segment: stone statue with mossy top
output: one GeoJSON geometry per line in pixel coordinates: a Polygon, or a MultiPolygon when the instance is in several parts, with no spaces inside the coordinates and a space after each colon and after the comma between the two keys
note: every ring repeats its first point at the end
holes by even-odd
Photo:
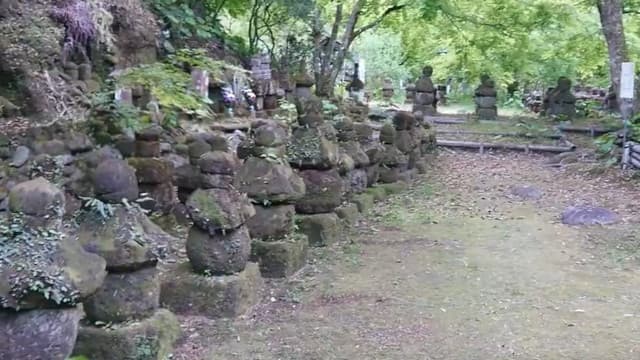
{"type": "Polygon", "coordinates": [[[251,238],[246,223],[256,212],[247,195],[237,190],[233,184],[241,163],[234,153],[217,150],[201,154],[198,164],[201,174],[200,188],[193,192],[186,202],[187,210],[193,222],[188,234],[186,244],[186,253],[189,260],[171,267],[162,280],[161,300],[168,308],[181,315],[197,315],[212,318],[232,318],[242,315],[257,303],[259,290],[262,282],[258,265],[249,261],[251,253],[251,238]]]}

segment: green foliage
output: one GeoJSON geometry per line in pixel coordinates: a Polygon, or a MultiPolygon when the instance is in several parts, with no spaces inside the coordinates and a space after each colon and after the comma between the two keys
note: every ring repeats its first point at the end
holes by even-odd
{"type": "MultiPolygon", "coordinates": [[[[403,56],[404,52],[401,35],[388,30],[381,29],[381,30],[365,33],[356,41],[352,51],[365,60],[366,69],[364,82],[369,89],[381,89],[384,78],[389,78],[394,80],[394,84],[398,84],[402,81],[406,81],[418,76],[412,76],[410,69],[403,64],[403,56]]],[[[396,88],[395,93],[404,93],[404,89],[396,88]]]]}
{"type": "Polygon", "coordinates": [[[183,114],[200,119],[211,117],[211,113],[208,107],[211,104],[211,100],[203,97],[193,91],[189,74],[174,65],[166,63],[154,63],[156,64],[142,65],[126,70],[117,80],[118,85],[132,87],[141,86],[148,90],[159,106],[164,116],[164,126],[177,126],[179,117],[183,114]]]}
{"type": "Polygon", "coordinates": [[[127,128],[135,131],[140,129],[151,121],[148,115],[143,114],[141,110],[134,106],[115,101],[115,97],[113,84],[109,84],[103,91],[94,94],[91,101],[90,130],[94,135],[104,131],[104,133],[123,133],[127,128]]]}
{"type": "Polygon", "coordinates": [[[204,13],[196,13],[193,8],[192,4],[187,1],[181,0],[149,0],[152,9],[160,15],[168,24],[174,36],[181,38],[190,38],[194,37],[202,39],[209,39],[223,35],[216,12],[206,11],[216,5],[217,1],[203,1],[204,13]]]}
{"type": "Polygon", "coordinates": [[[88,357],[81,355],[77,356],[76,356],[66,359],[69,360],[91,360],[88,357]]]}
{"type": "Polygon", "coordinates": [[[225,71],[232,71],[246,76],[250,72],[240,67],[234,66],[220,60],[215,60],[208,56],[205,49],[181,49],[169,57],[168,62],[180,69],[186,69],[197,68],[208,71],[208,72],[212,78],[219,82],[223,82],[225,71]]]}

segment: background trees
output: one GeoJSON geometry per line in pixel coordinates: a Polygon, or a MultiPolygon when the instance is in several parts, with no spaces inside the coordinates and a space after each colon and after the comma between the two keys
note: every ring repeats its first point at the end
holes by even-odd
{"type": "Polygon", "coordinates": [[[390,77],[397,81],[418,76],[420,69],[427,63],[434,65],[436,80],[443,82],[450,78],[462,83],[475,83],[481,73],[490,73],[503,88],[511,82],[542,88],[553,84],[559,76],[564,75],[582,83],[607,87],[612,77],[615,90],[619,85],[619,65],[623,60],[640,60],[640,0],[488,0],[480,2],[472,0],[275,0],[148,0],[165,19],[175,37],[223,38],[241,54],[269,53],[275,60],[282,59],[284,50],[291,51],[292,44],[308,50],[292,64],[291,55],[285,65],[293,73],[304,67],[315,76],[317,93],[331,96],[341,67],[354,51],[365,59],[369,75],[367,80],[376,86],[381,77],[390,77]]]}

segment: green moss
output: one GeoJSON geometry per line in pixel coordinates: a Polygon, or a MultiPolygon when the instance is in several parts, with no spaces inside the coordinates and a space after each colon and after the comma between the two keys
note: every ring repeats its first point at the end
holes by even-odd
{"type": "Polygon", "coordinates": [[[219,226],[219,227],[226,228],[227,224],[226,218],[223,214],[216,201],[205,191],[200,189],[191,194],[190,200],[193,205],[197,210],[200,217],[207,219],[211,222],[219,226]]]}
{"type": "Polygon", "coordinates": [[[365,192],[367,194],[371,195],[376,202],[383,201],[387,198],[387,192],[384,187],[380,186],[383,184],[377,184],[375,187],[367,188],[365,192]]]}

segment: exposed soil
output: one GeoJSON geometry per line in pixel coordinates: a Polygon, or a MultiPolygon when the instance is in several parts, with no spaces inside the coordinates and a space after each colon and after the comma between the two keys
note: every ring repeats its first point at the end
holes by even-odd
{"type": "Polygon", "coordinates": [[[637,180],[626,180],[617,173],[592,176],[575,168],[551,168],[542,156],[518,154],[495,155],[445,151],[433,161],[433,169],[408,191],[378,206],[339,247],[314,250],[310,265],[294,279],[272,285],[257,308],[243,319],[218,321],[182,317],[185,337],[175,353],[175,359],[463,359],[550,359],[611,360],[640,358],[640,226],[640,185],[637,180]],[[575,204],[601,205],[617,212],[623,220],[619,225],[575,228],[560,224],[559,215],[566,206],[575,204]],[[532,185],[545,192],[541,200],[521,201],[510,197],[509,190],[512,185],[532,185]]]}

